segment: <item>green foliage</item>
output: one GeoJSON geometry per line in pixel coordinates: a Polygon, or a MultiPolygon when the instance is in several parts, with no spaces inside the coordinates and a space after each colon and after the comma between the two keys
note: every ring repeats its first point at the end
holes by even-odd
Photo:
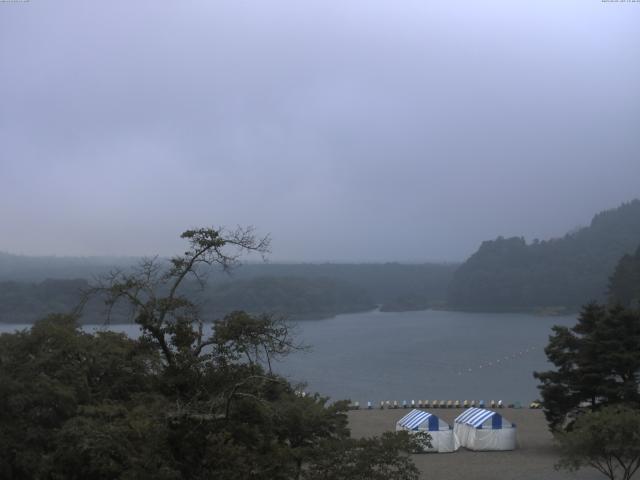
{"type": "Polygon", "coordinates": [[[93,295],[101,295],[110,309],[124,303],[143,333],[137,341],[120,334],[101,332],[91,336],[78,328],[76,317],[56,315],[36,323],[31,329],[0,337],[0,478],[25,479],[224,479],[281,480],[311,478],[346,478],[325,475],[324,462],[368,477],[396,480],[416,478],[416,470],[405,452],[413,445],[406,439],[392,435],[365,441],[350,440],[344,402],[330,403],[321,396],[301,397],[286,380],[270,372],[270,360],[297,348],[286,324],[268,315],[255,316],[237,310],[214,324],[212,333],[206,333],[199,308],[183,294],[186,278],[202,279],[200,267],[214,265],[231,269],[241,251],[265,252],[267,241],[255,238],[249,229],[228,232],[205,229],[184,232],[190,246],[184,255],[172,259],[168,267],[153,259],[144,261],[133,273],[114,272],[93,289],[93,295]]]}
{"type": "Polygon", "coordinates": [[[629,480],[640,466],[640,410],[619,405],[604,408],[598,411],[581,415],[575,422],[570,431],[556,434],[556,438],[561,446],[562,457],[557,467],[575,471],[584,466],[590,466],[596,469],[612,480],[629,480]]]}
{"type": "Polygon", "coordinates": [[[60,445],[67,423],[84,415],[86,405],[126,404],[152,385],[148,374],[159,363],[157,354],[123,335],[113,333],[85,334],[78,329],[74,318],[66,316],[52,316],[32,326],[31,331],[0,335],[0,423],[3,427],[0,431],[0,470],[12,473],[7,478],[40,478],[46,471],[50,472],[54,445],[60,445]]]}
{"type": "Polygon", "coordinates": [[[540,390],[547,419],[553,430],[561,430],[587,410],[596,410],[605,405],[623,403],[640,406],[640,312],[616,307],[607,308],[594,303],[583,308],[576,325],[571,328],[556,326],[545,351],[550,362],[556,366],[555,370],[533,373],[541,382],[540,390]]]}
{"type": "Polygon", "coordinates": [[[351,440],[347,429],[346,402],[327,404],[327,399],[317,396],[300,397],[284,379],[266,373],[257,365],[235,360],[227,351],[240,351],[265,333],[265,324],[259,321],[250,323],[258,328],[251,333],[246,321],[233,325],[239,314],[227,319],[208,361],[182,371],[181,381],[177,381],[175,372],[161,361],[161,351],[144,342],[111,333],[86,334],[80,331],[71,317],[52,317],[37,323],[32,330],[0,336],[0,456],[0,474],[1,478],[102,479],[119,478],[142,479],[223,478],[254,479],[335,478],[331,476],[319,477],[326,461],[333,467],[342,463],[341,471],[359,471],[373,478],[406,479],[416,470],[403,450],[413,447],[392,437],[362,441],[351,440]]]}
{"type": "Polygon", "coordinates": [[[613,304],[618,304],[628,308],[640,308],[640,245],[634,255],[624,255],[620,260],[610,280],[609,287],[610,302],[613,304]]]}
{"type": "Polygon", "coordinates": [[[411,435],[407,432],[394,433],[388,432],[379,437],[360,439],[345,439],[340,442],[324,443],[307,467],[303,476],[304,480],[389,480],[393,479],[414,480],[419,479],[419,471],[410,460],[408,454],[400,455],[396,452],[403,452],[420,451],[421,445],[415,435],[411,435]]]}
{"type": "Polygon", "coordinates": [[[594,217],[590,226],[568,234],[562,238],[527,244],[523,238],[501,238],[483,243],[480,247],[456,272],[451,283],[448,295],[448,304],[454,308],[480,310],[513,310],[536,309],[557,311],[576,310],[587,301],[604,301],[608,278],[622,256],[635,250],[640,242],[640,200],[635,200],[616,209],[603,212],[594,217]]]}

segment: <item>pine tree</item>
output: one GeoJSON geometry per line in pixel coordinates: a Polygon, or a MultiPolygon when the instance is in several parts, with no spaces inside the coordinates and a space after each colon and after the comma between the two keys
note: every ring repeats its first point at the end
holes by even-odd
{"type": "Polygon", "coordinates": [[[621,258],[613,274],[610,278],[609,288],[610,302],[614,304],[618,304],[630,308],[640,308],[640,245],[634,255],[626,255],[621,258]]]}
{"type": "Polygon", "coordinates": [[[533,373],[541,382],[540,389],[547,419],[552,430],[562,430],[583,412],[597,410],[605,405],[622,403],[640,406],[640,312],[616,306],[608,308],[592,303],[583,308],[576,325],[571,328],[555,326],[545,351],[550,362],[556,366],[555,370],[533,373]]]}

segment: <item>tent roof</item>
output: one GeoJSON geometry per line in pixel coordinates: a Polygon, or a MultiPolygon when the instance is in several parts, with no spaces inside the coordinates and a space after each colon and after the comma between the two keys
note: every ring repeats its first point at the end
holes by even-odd
{"type": "Polygon", "coordinates": [[[433,417],[438,418],[431,413],[419,410],[413,409],[411,412],[399,420],[397,423],[401,426],[408,429],[413,429],[418,428],[422,424],[429,421],[429,417],[433,417]]]}
{"type": "Polygon", "coordinates": [[[463,423],[472,426],[476,428],[481,426],[486,420],[495,416],[502,418],[497,412],[481,408],[470,408],[454,419],[456,423],[463,423]]]}

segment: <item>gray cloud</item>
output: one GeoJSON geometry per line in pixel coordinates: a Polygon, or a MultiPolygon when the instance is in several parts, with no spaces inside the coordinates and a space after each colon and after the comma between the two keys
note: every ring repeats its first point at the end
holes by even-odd
{"type": "Polygon", "coordinates": [[[60,3],[35,1],[0,5],[0,217],[3,221],[0,250],[40,254],[169,254],[180,248],[177,233],[190,226],[212,224],[251,224],[273,236],[273,260],[459,260],[470,254],[481,240],[501,235],[552,236],[589,221],[592,214],[640,195],[640,136],[636,135],[640,117],[640,6],[578,1],[502,2],[269,1],[60,3]]]}

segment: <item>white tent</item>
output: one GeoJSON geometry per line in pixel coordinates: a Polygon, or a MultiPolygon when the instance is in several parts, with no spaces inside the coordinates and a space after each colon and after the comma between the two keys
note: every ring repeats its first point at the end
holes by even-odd
{"type": "Polygon", "coordinates": [[[455,446],[453,431],[448,424],[429,412],[414,409],[402,418],[396,424],[396,431],[425,432],[431,436],[431,441],[432,447],[423,449],[426,452],[454,452],[455,446]]]}
{"type": "Polygon", "coordinates": [[[456,418],[454,422],[454,426],[455,448],[462,446],[468,449],[485,451],[496,450],[514,450],[516,447],[516,425],[507,421],[497,412],[481,408],[470,408],[456,418]]]}

